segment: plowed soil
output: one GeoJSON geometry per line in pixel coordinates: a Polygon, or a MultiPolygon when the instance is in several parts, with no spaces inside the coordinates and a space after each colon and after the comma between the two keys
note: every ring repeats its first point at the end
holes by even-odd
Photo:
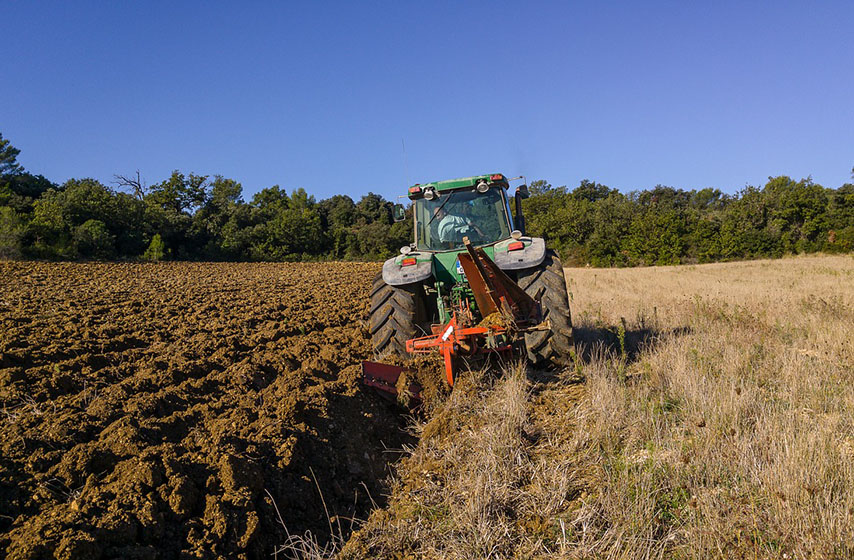
{"type": "Polygon", "coordinates": [[[400,409],[363,389],[358,382],[360,360],[370,358],[370,337],[363,327],[370,281],[378,266],[365,264],[86,264],[0,263],[0,550],[6,558],[268,558],[287,537],[281,519],[293,535],[309,530],[323,538],[340,526],[346,536],[352,516],[366,516],[373,500],[382,502],[382,481],[405,440],[400,409]]]}

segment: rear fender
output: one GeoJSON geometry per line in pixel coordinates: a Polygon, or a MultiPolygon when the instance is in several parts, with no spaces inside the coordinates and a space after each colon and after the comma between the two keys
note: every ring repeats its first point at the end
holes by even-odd
{"type": "Polygon", "coordinates": [[[541,264],[545,260],[546,246],[544,238],[534,238],[525,236],[519,239],[524,245],[524,249],[509,251],[508,246],[518,240],[512,238],[495,244],[493,260],[500,269],[505,270],[515,270],[535,267],[541,264]]]}
{"type": "Polygon", "coordinates": [[[382,275],[385,283],[392,286],[396,286],[410,284],[428,279],[432,276],[432,255],[428,254],[413,252],[406,255],[402,255],[389,259],[383,264],[382,275]],[[402,262],[404,258],[416,258],[416,265],[402,266],[402,262]]]}

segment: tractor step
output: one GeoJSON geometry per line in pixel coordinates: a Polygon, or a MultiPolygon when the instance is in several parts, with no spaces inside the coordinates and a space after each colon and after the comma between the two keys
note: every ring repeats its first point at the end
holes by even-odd
{"type": "MultiPolygon", "coordinates": [[[[362,361],[362,379],[364,384],[375,388],[384,393],[392,395],[396,398],[399,393],[396,386],[400,376],[405,370],[399,366],[370,361],[362,361]]],[[[411,400],[419,402],[422,400],[421,392],[422,388],[417,383],[411,383],[409,387],[409,394],[411,400]]]]}

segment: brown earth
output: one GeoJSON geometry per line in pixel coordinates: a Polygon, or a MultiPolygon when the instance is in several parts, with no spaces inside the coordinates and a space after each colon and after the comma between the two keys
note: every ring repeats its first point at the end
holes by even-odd
{"type": "Polygon", "coordinates": [[[358,382],[360,360],[370,358],[370,339],[361,322],[367,312],[370,281],[378,266],[367,264],[86,264],[0,263],[0,548],[8,558],[257,558],[269,556],[284,542],[289,534],[311,531],[322,540],[339,531],[348,534],[352,517],[365,517],[375,501],[382,503],[386,470],[408,438],[399,409],[363,389],[358,382]]]}

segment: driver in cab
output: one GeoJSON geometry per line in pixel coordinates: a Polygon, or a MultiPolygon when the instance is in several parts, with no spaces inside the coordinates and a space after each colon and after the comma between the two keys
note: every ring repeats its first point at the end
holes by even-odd
{"type": "MultiPolygon", "coordinates": [[[[474,233],[483,238],[484,234],[471,220],[463,209],[461,214],[452,213],[442,206],[437,211],[435,218],[439,221],[438,230],[438,236],[440,241],[444,243],[458,243],[462,241],[462,237],[474,233]]],[[[460,208],[454,207],[455,212],[460,208]]]]}

